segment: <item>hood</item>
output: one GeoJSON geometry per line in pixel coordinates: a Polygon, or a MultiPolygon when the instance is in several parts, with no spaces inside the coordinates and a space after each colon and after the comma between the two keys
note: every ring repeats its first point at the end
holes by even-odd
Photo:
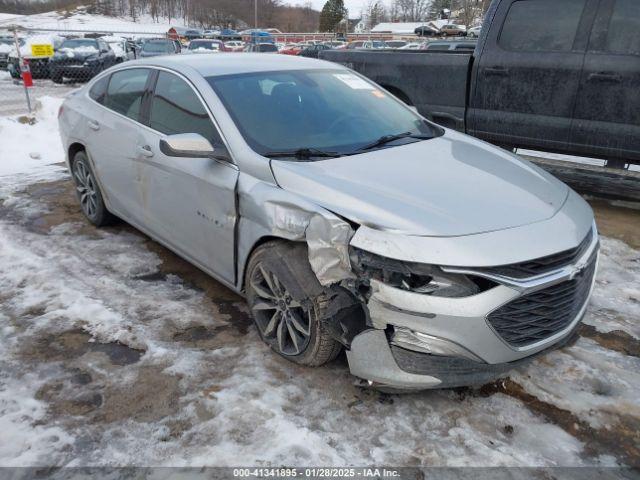
{"type": "Polygon", "coordinates": [[[95,48],[91,47],[80,47],[78,48],[62,48],[57,51],[53,57],[53,61],[65,61],[70,59],[83,60],[92,57],[97,57],[100,51],[95,48]]]}
{"type": "Polygon", "coordinates": [[[445,136],[401,146],[387,148],[368,153],[314,162],[297,162],[272,160],[272,168],[276,180],[282,188],[304,197],[331,211],[359,224],[372,228],[419,236],[460,236],[511,228],[549,219],[561,208],[569,192],[568,187],[538,167],[498,148],[455,132],[447,132],[445,136]]]}

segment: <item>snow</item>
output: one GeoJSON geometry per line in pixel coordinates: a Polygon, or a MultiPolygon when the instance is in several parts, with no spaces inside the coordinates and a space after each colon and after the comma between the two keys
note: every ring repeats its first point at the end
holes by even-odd
{"type": "MultiPolygon", "coordinates": [[[[276,356],[260,341],[254,327],[242,334],[228,310],[245,319],[247,311],[242,300],[221,286],[211,295],[174,273],[162,274],[163,259],[144,236],[122,225],[99,230],[88,227],[72,209],[48,229],[33,229],[33,222],[49,214],[55,205],[23,191],[39,182],[67,179],[56,119],[61,99],[42,98],[35,125],[0,117],[0,136],[11,141],[0,142],[0,409],[0,429],[12,442],[0,442],[0,465],[98,465],[179,466],[300,465],[569,466],[616,464],[609,451],[596,455],[586,449],[583,438],[577,438],[514,396],[498,393],[486,395],[448,390],[389,397],[356,388],[343,359],[318,369],[298,367],[276,356]],[[144,351],[138,362],[122,366],[112,365],[104,353],[86,352],[70,358],[48,360],[37,357],[28,347],[71,330],[87,333],[95,344],[114,342],[144,351]],[[85,389],[101,394],[100,416],[68,413],[63,409],[85,389]],[[190,327],[204,328],[217,333],[203,343],[175,340],[175,335],[190,327]],[[69,384],[69,375],[80,370],[91,375],[90,385],[69,384]],[[48,401],[41,398],[51,385],[59,385],[48,401]]],[[[584,337],[576,345],[549,354],[512,374],[512,379],[537,398],[567,411],[596,428],[613,428],[623,416],[640,417],[640,359],[608,349],[584,337]]],[[[622,330],[638,338],[640,253],[617,240],[602,238],[602,252],[596,290],[584,322],[604,331],[622,330]]]]}
{"type": "MultiPolygon", "coordinates": [[[[63,101],[61,98],[45,97],[40,100],[42,104],[42,109],[38,115],[38,121],[33,125],[24,124],[14,118],[0,116],[0,138],[12,140],[0,142],[0,180],[4,177],[17,175],[41,179],[60,171],[60,167],[53,165],[64,161],[64,155],[60,138],[57,134],[53,133],[58,131],[57,114],[59,108],[63,101]]],[[[3,186],[7,187],[5,182],[0,181],[0,188],[3,186]]]]}
{"type": "MultiPolygon", "coordinates": [[[[20,51],[21,55],[27,57],[32,55],[31,46],[34,45],[46,45],[58,46],[63,42],[63,38],[55,34],[35,34],[23,38],[25,43],[20,47],[20,51]]],[[[12,56],[16,56],[16,51],[15,47],[13,47],[10,54],[12,56]]]]}
{"type": "Polygon", "coordinates": [[[76,54],[82,55],[86,55],[95,54],[99,53],[98,49],[92,46],[81,46],[83,47],[67,48],[60,48],[57,54],[63,55],[69,58],[74,58],[76,54]]]}
{"type": "Polygon", "coordinates": [[[67,16],[55,11],[40,14],[17,16],[3,19],[0,16],[0,27],[11,25],[18,25],[26,28],[37,29],[55,30],[60,32],[71,31],[102,32],[146,34],[165,34],[171,26],[184,26],[183,20],[165,19],[158,23],[147,15],[140,16],[135,23],[130,17],[113,17],[86,13],[85,9],[80,7],[67,16]]]}

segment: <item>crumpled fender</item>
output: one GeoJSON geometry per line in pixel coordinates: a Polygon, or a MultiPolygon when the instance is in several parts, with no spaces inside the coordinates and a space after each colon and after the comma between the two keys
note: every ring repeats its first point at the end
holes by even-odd
{"type": "MultiPolygon", "coordinates": [[[[334,214],[292,193],[270,184],[245,176],[241,175],[238,185],[238,207],[240,219],[238,223],[238,271],[243,272],[249,255],[254,246],[261,238],[268,237],[282,238],[294,241],[307,241],[309,261],[313,271],[321,285],[328,286],[356,276],[352,271],[349,256],[349,243],[354,233],[350,224],[334,214]]],[[[241,277],[238,283],[242,283],[241,277]]]]}

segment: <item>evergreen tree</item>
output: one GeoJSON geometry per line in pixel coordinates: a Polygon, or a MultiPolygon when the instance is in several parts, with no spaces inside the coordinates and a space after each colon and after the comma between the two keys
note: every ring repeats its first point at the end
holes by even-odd
{"type": "Polygon", "coordinates": [[[319,30],[322,32],[334,32],[339,24],[347,15],[347,11],[344,5],[344,0],[327,0],[321,12],[319,22],[319,30]]]}

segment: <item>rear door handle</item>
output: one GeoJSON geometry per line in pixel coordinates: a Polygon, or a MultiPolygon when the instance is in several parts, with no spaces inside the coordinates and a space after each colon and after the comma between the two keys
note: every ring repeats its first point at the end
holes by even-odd
{"type": "Polygon", "coordinates": [[[620,83],[622,79],[621,75],[612,73],[602,72],[595,73],[591,73],[588,77],[589,81],[597,82],[620,83]]]}
{"type": "Polygon", "coordinates": [[[138,152],[142,155],[146,157],[153,157],[154,154],[149,145],[146,145],[142,146],[138,146],[138,152]]]}
{"type": "Polygon", "coordinates": [[[100,129],[100,125],[97,122],[90,120],[88,122],[89,129],[90,128],[95,131],[97,131],[100,129]]]}
{"type": "Polygon", "coordinates": [[[489,67],[485,68],[485,75],[496,76],[508,76],[509,74],[509,69],[504,67],[499,67],[495,66],[497,67],[489,67]]]}

